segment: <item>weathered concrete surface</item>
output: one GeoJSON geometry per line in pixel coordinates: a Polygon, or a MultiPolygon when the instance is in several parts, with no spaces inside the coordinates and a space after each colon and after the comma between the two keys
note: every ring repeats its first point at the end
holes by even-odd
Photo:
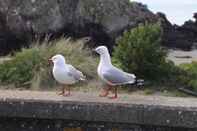
{"type": "Polygon", "coordinates": [[[97,95],[99,94],[74,92],[71,97],[65,97],[59,96],[54,92],[23,91],[0,91],[0,118],[11,118],[30,119],[53,120],[76,121],[86,121],[99,123],[100,122],[117,124],[120,123],[129,125],[160,126],[172,127],[183,128],[197,128],[197,99],[193,98],[176,98],[172,97],[152,96],[128,95],[124,94],[120,95],[120,98],[116,100],[112,100],[105,98],[99,98],[97,95]]]}

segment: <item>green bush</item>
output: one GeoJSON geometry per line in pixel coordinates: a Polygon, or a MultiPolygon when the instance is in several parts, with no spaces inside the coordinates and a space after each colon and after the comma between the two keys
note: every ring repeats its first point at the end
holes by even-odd
{"type": "Polygon", "coordinates": [[[181,81],[189,88],[192,89],[192,90],[197,92],[197,62],[194,62],[186,64],[181,64],[180,67],[181,68],[186,72],[185,75],[182,76],[181,79],[182,77],[181,81]]]}
{"type": "Polygon", "coordinates": [[[0,84],[8,85],[11,84],[15,86],[16,87],[21,87],[21,86],[37,88],[49,87],[53,87],[56,83],[51,74],[51,66],[49,66],[48,61],[49,58],[56,54],[62,54],[66,57],[66,62],[73,65],[80,70],[86,75],[88,79],[92,79],[96,77],[97,75],[95,71],[96,70],[97,62],[96,64],[97,60],[91,55],[91,51],[90,49],[85,47],[83,41],[73,41],[69,39],[66,39],[62,38],[57,40],[51,41],[52,42],[45,41],[41,43],[37,42],[33,43],[31,48],[26,49],[22,49],[22,51],[17,53],[9,60],[0,65],[0,84]]]}
{"type": "Polygon", "coordinates": [[[114,52],[113,53],[113,58],[117,65],[121,65],[119,66],[125,71],[134,73],[139,77],[150,80],[161,80],[165,78],[170,75],[168,70],[173,70],[173,68],[175,68],[174,64],[171,62],[166,61],[166,58],[167,52],[160,44],[161,42],[162,30],[159,24],[146,24],[144,25],[140,25],[137,27],[126,32],[125,31],[123,35],[117,42],[117,47],[116,47],[114,52]]]}
{"type": "Polygon", "coordinates": [[[0,77],[0,81],[4,83],[12,83],[16,85],[20,85],[21,83],[25,83],[29,81],[30,81],[33,76],[35,71],[38,70],[40,65],[39,64],[42,60],[41,56],[40,55],[39,50],[35,48],[34,48],[30,50],[26,49],[23,49],[21,53],[16,53],[16,54],[15,58],[0,65],[0,73],[1,71],[0,77]]]}

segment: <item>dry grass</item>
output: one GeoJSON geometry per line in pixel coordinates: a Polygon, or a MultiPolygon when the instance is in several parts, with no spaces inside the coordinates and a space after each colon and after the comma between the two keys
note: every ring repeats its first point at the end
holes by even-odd
{"type": "Polygon", "coordinates": [[[33,43],[33,46],[27,49],[22,49],[22,51],[17,53],[8,61],[3,62],[3,64],[0,64],[0,81],[1,85],[7,85],[5,86],[11,85],[18,88],[39,89],[45,90],[46,89],[51,90],[55,89],[58,85],[53,78],[51,72],[53,66],[48,64],[48,59],[52,56],[56,54],[60,54],[64,55],[67,63],[71,64],[81,71],[87,76],[87,82],[77,84],[76,87],[79,89],[86,87],[88,90],[95,87],[95,81],[97,81],[97,75],[96,71],[98,59],[92,56],[92,51],[83,44],[85,44],[83,40],[74,41],[70,39],[61,38],[53,41],[45,41],[41,43],[37,42],[33,43]]]}
{"type": "MultiPolygon", "coordinates": [[[[61,38],[53,41],[49,41],[37,42],[33,43],[31,47],[27,49],[23,49],[19,52],[18,52],[12,57],[8,59],[1,61],[0,66],[0,89],[19,89],[42,90],[57,90],[60,85],[56,83],[51,73],[52,67],[53,66],[48,64],[48,59],[52,56],[56,54],[64,54],[67,63],[71,64],[83,72],[87,77],[87,81],[78,83],[74,85],[72,90],[76,91],[89,92],[93,92],[97,91],[98,92],[103,85],[101,81],[98,79],[96,71],[97,70],[98,58],[93,56],[91,49],[87,48],[84,40],[80,40],[74,41],[70,39],[61,38]]],[[[180,96],[184,96],[177,91],[169,91],[167,92],[162,90],[156,91],[157,88],[147,88],[141,89],[135,88],[131,86],[124,87],[120,87],[117,91],[121,93],[132,94],[155,95],[180,96]]],[[[170,89],[165,89],[168,90],[170,89]]]]}

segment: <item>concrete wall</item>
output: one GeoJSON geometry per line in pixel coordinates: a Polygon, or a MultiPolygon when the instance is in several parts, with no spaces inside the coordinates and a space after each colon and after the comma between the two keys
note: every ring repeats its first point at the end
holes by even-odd
{"type": "Polygon", "coordinates": [[[0,130],[3,131],[196,131],[196,129],[183,128],[177,127],[163,127],[146,125],[124,124],[111,123],[99,122],[76,121],[68,120],[55,120],[37,119],[13,118],[15,119],[9,118],[1,118],[0,123],[0,130]]]}
{"type": "Polygon", "coordinates": [[[71,97],[67,98],[59,96],[52,92],[15,91],[0,91],[0,131],[61,131],[65,130],[70,131],[141,131],[197,131],[197,101],[193,98],[182,98],[142,96],[127,96],[125,100],[125,95],[120,97],[118,100],[110,100],[106,98],[99,98],[94,94],[76,93],[71,97]]]}

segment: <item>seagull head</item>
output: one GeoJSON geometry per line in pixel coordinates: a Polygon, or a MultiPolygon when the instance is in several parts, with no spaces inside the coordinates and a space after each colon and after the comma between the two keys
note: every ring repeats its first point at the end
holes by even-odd
{"type": "Polygon", "coordinates": [[[108,54],[109,53],[107,47],[105,46],[98,46],[98,47],[94,49],[94,51],[101,55],[108,54]]]}
{"type": "Polygon", "coordinates": [[[53,63],[55,65],[64,65],[65,64],[65,60],[64,56],[60,54],[57,54],[55,55],[48,60],[53,63]]]}

